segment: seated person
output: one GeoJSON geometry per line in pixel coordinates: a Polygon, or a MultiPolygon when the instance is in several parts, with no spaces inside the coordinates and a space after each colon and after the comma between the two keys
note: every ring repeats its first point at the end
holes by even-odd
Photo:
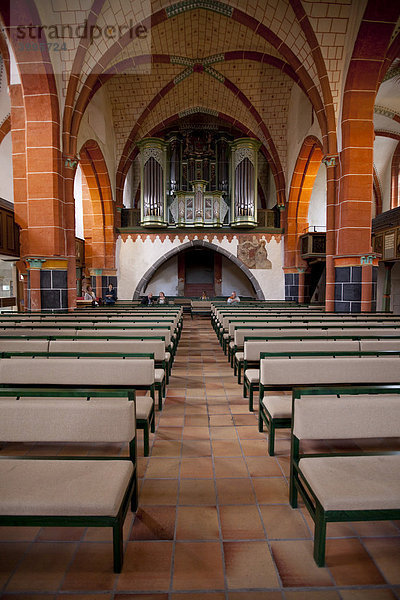
{"type": "Polygon", "coordinates": [[[153,294],[150,292],[147,296],[143,297],[142,301],[141,299],[141,304],[144,305],[153,305],[154,303],[153,294]]]}
{"type": "Polygon", "coordinates": [[[235,291],[233,291],[230,297],[227,299],[227,303],[231,303],[240,302],[240,298],[237,295],[235,291]]]}
{"type": "Polygon", "coordinates": [[[107,305],[114,305],[117,299],[116,291],[112,283],[109,283],[104,299],[104,303],[107,305]]]}
{"type": "Polygon", "coordinates": [[[85,292],[84,296],[84,300],[88,300],[92,301],[92,306],[99,306],[99,304],[97,301],[96,296],[91,286],[89,285],[88,285],[85,292]]]}
{"type": "Polygon", "coordinates": [[[201,300],[208,300],[208,297],[206,291],[203,291],[201,296],[200,299],[201,300]]]}
{"type": "Polygon", "coordinates": [[[159,296],[157,299],[156,303],[160,305],[164,305],[168,304],[168,301],[166,297],[165,296],[164,292],[161,291],[159,294],[159,296]]]}

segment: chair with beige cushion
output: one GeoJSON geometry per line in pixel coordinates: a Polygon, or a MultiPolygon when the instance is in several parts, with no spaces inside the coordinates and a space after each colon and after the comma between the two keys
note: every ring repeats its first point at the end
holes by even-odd
{"type": "Polygon", "coordinates": [[[326,526],[328,522],[386,520],[398,520],[400,516],[400,454],[392,452],[388,445],[386,453],[381,441],[378,453],[338,450],[339,445],[335,443],[335,451],[331,453],[317,454],[313,451],[307,452],[302,444],[300,455],[300,443],[306,440],[354,440],[362,438],[364,448],[367,439],[400,438],[400,387],[382,386],[380,390],[371,388],[347,389],[333,388],[328,390],[318,389],[296,389],[293,394],[293,418],[290,486],[290,502],[292,507],[297,508],[298,492],[302,497],[315,523],[314,546],[314,558],[318,566],[324,566],[325,560],[326,526]]]}
{"type": "MultiPolygon", "coordinates": [[[[121,572],[123,560],[123,526],[129,505],[134,512],[137,507],[135,400],[129,400],[127,391],[112,399],[88,399],[88,393],[83,397],[48,398],[38,397],[23,398],[24,394],[31,394],[29,390],[12,390],[17,397],[0,397],[0,440],[6,442],[36,442],[92,444],[105,443],[128,443],[130,456],[78,456],[46,457],[2,456],[0,460],[0,526],[113,527],[114,572],[121,572]]],[[[2,395],[12,393],[6,390],[0,390],[2,395]]]]}
{"type": "Polygon", "coordinates": [[[285,417],[275,413],[276,406],[270,404],[270,398],[277,391],[292,391],[294,387],[305,386],[320,386],[352,384],[356,385],[367,384],[397,384],[400,378],[400,357],[382,356],[376,357],[362,356],[359,352],[357,356],[336,357],[330,356],[304,356],[279,358],[275,357],[261,358],[260,365],[260,390],[258,422],[260,433],[265,425],[269,434],[268,449],[270,455],[274,455],[274,444],[275,430],[278,426],[288,428],[291,424],[290,406],[286,407],[288,412],[285,417]],[[286,418],[286,422],[280,423],[276,419],[286,418]]]}

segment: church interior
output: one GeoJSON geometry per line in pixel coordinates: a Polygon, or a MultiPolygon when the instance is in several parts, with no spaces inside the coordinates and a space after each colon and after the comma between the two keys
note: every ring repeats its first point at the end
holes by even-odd
{"type": "Polygon", "coordinates": [[[0,4],[0,596],[8,600],[125,600],[379,600],[400,599],[400,414],[396,395],[400,389],[400,8],[392,0],[12,0],[0,4]],[[330,471],[353,457],[352,470],[330,471]],[[327,417],[317,417],[325,401],[327,417]]]}

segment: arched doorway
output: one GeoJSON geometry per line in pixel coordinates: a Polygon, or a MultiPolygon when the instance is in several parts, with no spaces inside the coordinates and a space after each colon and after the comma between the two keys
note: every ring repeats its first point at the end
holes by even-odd
{"type": "MultiPolygon", "coordinates": [[[[237,270],[237,276],[245,278],[247,284],[252,291],[252,296],[258,299],[264,300],[264,295],[258,282],[250,270],[246,267],[242,261],[226,250],[214,244],[201,240],[192,240],[168,252],[155,262],[140,280],[134,292],[133,299],[138,299],[145,291],[147,286],[160,268],[174,257],[178,258],[178,280],[183,278],[182,270],[179,271],[179,262],[184,254],[188,251],[197,249],[212,252],[214,256],[214,295],[218,295],[225,294],[222,285],[222,279],[215,267],[216,262],[220,261],[222,271],[223,261],[227,261],[226,264],[231,265],[237,270]],[[218,285],[219,283],[221,292],[219,294],[218,285]],[[215,255],[219,255],[220,258],[215,259],[215,255]]],[[[184,280],[181,294],[176,295],[184,295],[184,280]]],[[[202,290],[197,294],[194,295],[200,295],[202,290]]]]}

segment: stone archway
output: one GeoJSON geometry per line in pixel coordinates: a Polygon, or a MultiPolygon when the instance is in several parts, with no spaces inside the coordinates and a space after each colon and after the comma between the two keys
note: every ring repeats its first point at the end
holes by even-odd
{"type": "Polygon", "coordinates": [[[196,247],[200,247],[214,251],[224,256],[234,263],[243,273],[249,280],[255,292],[257,299],[261,300],[265,299],[264,295],[258,282],[250,270],[246,267],[242,261],[226,250],[214,244],[201,240],[192,240],[168,252],[157,260],[147,271],[140,280],[136,288],[133,296],[133,300],[137,300],[159,267],[174,256],[190,248],[196,247]]]}

